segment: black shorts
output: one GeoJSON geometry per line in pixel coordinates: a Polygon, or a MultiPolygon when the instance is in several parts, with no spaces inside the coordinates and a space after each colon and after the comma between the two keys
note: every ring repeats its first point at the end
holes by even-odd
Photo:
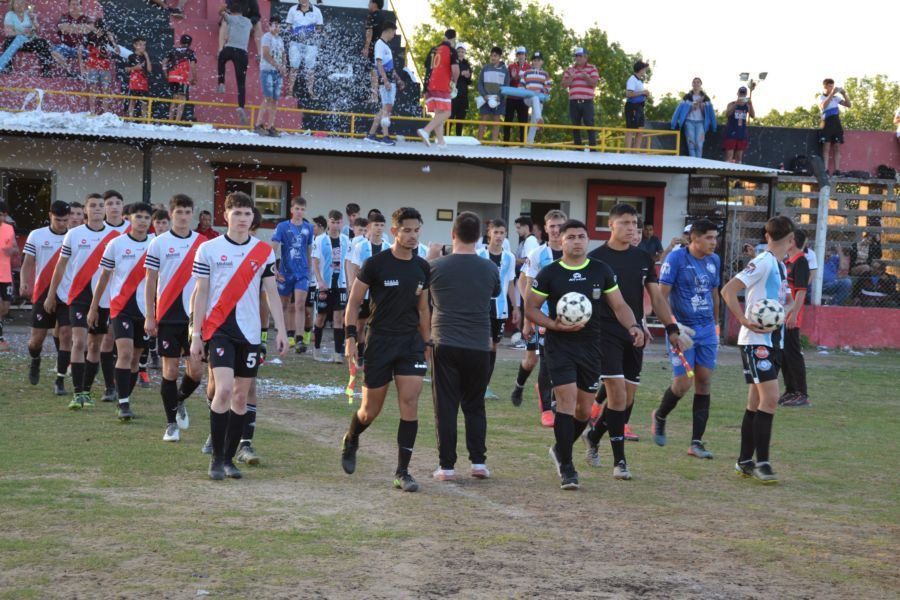
{"type": "Polygon", "coordinates": [[[0,301],[12,302],[13,298],[13,284],[10,282],[0,282],[0,301]]]}
{"type": "Polygon", "coordinates": [[[839,115],[834,115],[825,118],[824,126],[819,132],[819,136],[818,140],[820,144],[828,143],[839,144],[844,144],[844,132],[839,115]]]}
{"type": "Polygon", "coordinates": [[[424,377],[427,372],[427,364],[425,360],[425,344],[418,332],[403,336],[378,335],[370,332],[366,338],[364,385],[366,388],[373,389],[385,386],[396,376],[417,376],[424,377]]]}
{"type": "Polygon", "coordinates": [[[635,347],[630,338],[625,338],[617,332],[613,333],[604,332],[601,341],[601,379],[608,379],[623,378],[626,382],[639,385],[643,359],[643,348],[635,347]]]}
{"type": "Polygon", "coordinates": [[[31,327],[34,329],[52,329],[58,324],[61,326],[68,326],[68,306],[57,301],[55,313],[49,314],[44,309],[44,303],[46,299],[46,294],[45,294],[32,304],[31,319],[31,327]],[[65,314],[65,319],[62,318],[65,314]]]}
{"type": "Polygon", "coordinates": [[[259,345],[240,342],[227,337],[214,335],[207,344],[207,349],[209,364],[212,369],[223,367],[233,369],[234,377],[247,378],[256,377],[260,363],[259,345]]]}
{"type": "Polygon", "coordinates": [[[98,308],[99,321],[96,327],[89,328],[87,322],[89,306],[80,304],[74,304],[69,306],[69,320],[72,327],[88,328],[88,333],[99,335],[106,335],[109,330],[109,308],[98,308]]]}
{"type": "Polygon", "coordinates": [[[545,344],[546,352],[542,357],[547,360],[548,370],[552,386],[555,387],[575,383],[577,388],[581,391],[592,393],[597,393],[601,372],[602,351],[599,345],[582,343],[568,344],[547,340],[545,344]]]}
{"type": "Polygon", "coordinates": [[[763,383],[769,381],[778,380],[782,361],[782,349],[761,345],[740,345],[745,380],[747,384],[763,383]]]}
{"type": "Polygon", "coordinates": [[[316,305],[317,299],[317,287],[312,287],[308,289],[308,294],[306,300],[306,307],[312,308],[316,305]]]}
{"type": "Polygon", "coordinates": [[[320,312],[329,313],[335,311],[341,311],[346,308],[347,296],[347,290],[344,288],[332,288],[327,291],[326,297],[323,301],[317,294],[317,310],[320,312]]]}
{"type": "Polygon", "coordinates": [[[371,315],[371,306],[369,298],[364,298],[361,304],[358,317],[360,319],[368,319],[371,315]]]}
{"type": "Polygon", "coordinates": [[[149,337],[144,330],[144,317],[136,318],[120,313],[116,317],[111,319],[111,323],[114,337],[115,340],[122,339],[132,339],[136,348],[146,348],[149,337]]]}
{"type": "Polygon", "coordinates": [[[502,340],[504,333],[504,329],[506,320],[498,318],[491,317],[491,338],[493,343],[497,344],[502,340]]]}
{"type": "Polygon", "coordinates": [[[172,95],[173,96],[179,95],[183,96],[187,99],[189,93],[190,85],[181,83],[169,82],[169,88],[172,95]]]}
{"type": "Polygon", "coordinates": [[[635,129],[644,127],[645,123],[645,116],[644,103],[630,103],[626,102],[624,112],[626,124],[626,128],[635,129]]]}
{"type": "Polygon", "coordinates": [[[190,355],[190,344],[189,325],[185,323],[183,324],[160,324],[158,327],[157,342],[158,352],[161,357],[170,358],[179,358],[190,355]]]}

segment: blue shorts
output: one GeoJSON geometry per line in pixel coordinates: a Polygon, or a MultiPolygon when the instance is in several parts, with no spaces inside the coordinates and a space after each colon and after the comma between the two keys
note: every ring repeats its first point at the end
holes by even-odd
{"type": "MultiPolygon", "coordinates": [[[[63,44],[58,44],[53,47],[54,50],[61,55],[66,59],[72,59],[77,58],[78,53],[78,49],[74,47],[63,44]]],[[[86,49],[82,47],[82,58],[88,58],[88,53],[86,49]]]]}
{"type": "MultiPolygon", "coordinates": [[[[717,355],[719,342],[714,323],[706,326],[690,326],[695,330],[694,345],[691,349],[683,352],[685,358],[692,370],[699,366],[712,370],[716,368],[717,355]]],[[[666,344],[675,377],[683,376],[687,374],[679,356],[672,351],[667,336],[666,344]]]]}
{"type": "Polygon", "coordinates": [[[277,286],[279,295],[283,297],[292,297],[295,290],[308,291],[309,287],[309,283],[308,276],[295,276],[285,275],[283,282],[278,282],[277,286]]]}
{"type": "Polygon", "coordinates": [[[260,79],[263,97],[267,99],[279,99],[282,91],[283,79],[282,74],[275,70],[260,70],[260,79]]]}

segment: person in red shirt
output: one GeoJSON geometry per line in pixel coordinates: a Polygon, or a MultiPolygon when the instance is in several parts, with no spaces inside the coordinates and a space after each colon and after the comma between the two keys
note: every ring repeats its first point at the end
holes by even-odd
{"type": "Polygon", "coordinates": [[[787,252],[787,258],[783,261],[787,271],[787,280],[794,300],[801,308],[789,314],[785,323],[782,363],[782,372],[785,384],[785,391],[777,402],[781,406],[809,406],[805,361],[802,351],[801,336],[801,314],[811,277],[809,265],[804,250],[806,243],[806,233],[800,229],[794,231],[794,238],[787,252]]]}
{"type": "Polygon", "coordinates": [[[427,60],[427,69],[425,85],[426,93],[426,110],[434,114],[432,120],[423,128],[417,131],[426,146],[430,146],[430,134],[434,132],[439,148],[445,148],[446,144],[442,133],[443,125],[450,116],[452,108],[452,99],[456,92],[456,82],[459,76],[458,56],[455,50],[457,33],[454,29],[448,29],[441,44],[432,49],[427,60]]]}
{"type": "MultiPolygon", "coordinates": [[[[112,54],[109,48],[118,48],[114,35],[106,29],[102,19],[97,19],[94,24],[94,30],[85,37],[87,54],[87,58],[84,62],[85,78],[89,90],[97,93],[108,94],[112,93],[112,54]]],[[[103,102],[98,96],[90,96],[90,113],[102,112],[103,102]]]]}
{"type": "Polygon", "coordinates": [[[210,212],[206,210],[202,210],[199,215],[199,223],[196,232],[210,240],[214,239],[220,235],[216,230],[212,228],[212,216],[210,212]]]}
{"type": "MultiPolygon", "coordinates": [[[[508,66],[509,78],[509,87],[519,87],[521,76],[532,67],[527,60],[527,51],[525,47],[518,47],[516,51],[516,61],[508,66]]],[[[505,122],[511,122],[526,123],[528,120],[528,107],[525,102],[525,99],[512,96],[507,96],[506,103],[505,122]]],[[[518,127],[503,127],[503,136],[504,142],[509,142],[511,138],[512,129],[518,130],[518,141],[523,141],[523,136],[524,128],[518,127]]]]}
{"type": "MultiPolygon", "coordinates": [[[[562,85],[569,90],[569,113],[572,124],[576,126],[594,126],[595,121],[594,98],[596,87],[600,77],[597,67],[589,63],[584,48],[576,48],[575,53],[574,64],[565,70],[562,79],[562,85]]],[[[575,146],[582,146],[581,130],[574,130],[573,134],[575,146]]],[[[589,146],[596,146],[596,132],[591,129],[588,133],[589,146]]]]}

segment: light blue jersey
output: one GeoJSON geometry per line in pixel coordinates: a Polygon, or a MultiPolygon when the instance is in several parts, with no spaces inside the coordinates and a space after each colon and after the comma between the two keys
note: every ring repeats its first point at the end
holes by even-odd
{"type": "MultiPolygon", "coordinates": [[[[767,250],[750,261],[742,272],[736,276],[747,287],[745,295],[746,301],[745,316],[749,316],[749,311],[754,304],[764,299],[776,300],[784,306],[787,299],[788,289],[786,269],[783,263],[769,251],[767,250]]],[[[738,341],[738,345],[748,345],[773,347],[773,332],[762,334],[753,332],[742,326],[740,330],[738,341]]],[[[784,337],[782,324],[781,335],[777,336],[779,348],[783,348],[783,341],[784,337]]]]}
{"type": "MultiPolygon", "coordinates": [[[[501,250],[499,270],[500,282],[500,292],[496,297],[492,298],[492,304],[494,308],[494,318],[506,320],[509,316],[509,300],[508,296],[509,282],[514,281],[515,275],[516,260],[514,255],[509,251],[501,250]]],[[[477,255],[496,264],[496,263],[491,257],[487,248],[483,248],[476,251],[477,255]]]]}
{"type": "Polygon", "coordinates": [[[318,274],[327,286],[333,287],[333,281],[335,274],[337,278],[336,285],[337,289],[346,289],[347,282],[346,278],[345,263],[350,251],[350,239],[341,233],[339,237],[340,255],[334,255],[331,238],[326,232],[316,238],[313,248],[313,257],[319,259],[319,270],[318,274]]]}

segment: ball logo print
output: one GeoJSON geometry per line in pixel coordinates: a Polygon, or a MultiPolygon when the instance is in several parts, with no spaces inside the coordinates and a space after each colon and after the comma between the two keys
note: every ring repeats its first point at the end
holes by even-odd
{"type": "Polygon", "coordinates": [[[767,331],[773,331],[778,328],[784,323],[785,317],[785,310],[781,303],[776,300],[766,298],[757,302],[750,308],[749,319],[763,329],[767,331]]]}
{"type": "Polygon", "coordinates": [[[561,297],[557,304],[557,315],[564,324],[571,325],[576,325],[585,323],[589,321],[592,315],[592,305],[586,296],[577,292],[568,292],[561,297]]]}

